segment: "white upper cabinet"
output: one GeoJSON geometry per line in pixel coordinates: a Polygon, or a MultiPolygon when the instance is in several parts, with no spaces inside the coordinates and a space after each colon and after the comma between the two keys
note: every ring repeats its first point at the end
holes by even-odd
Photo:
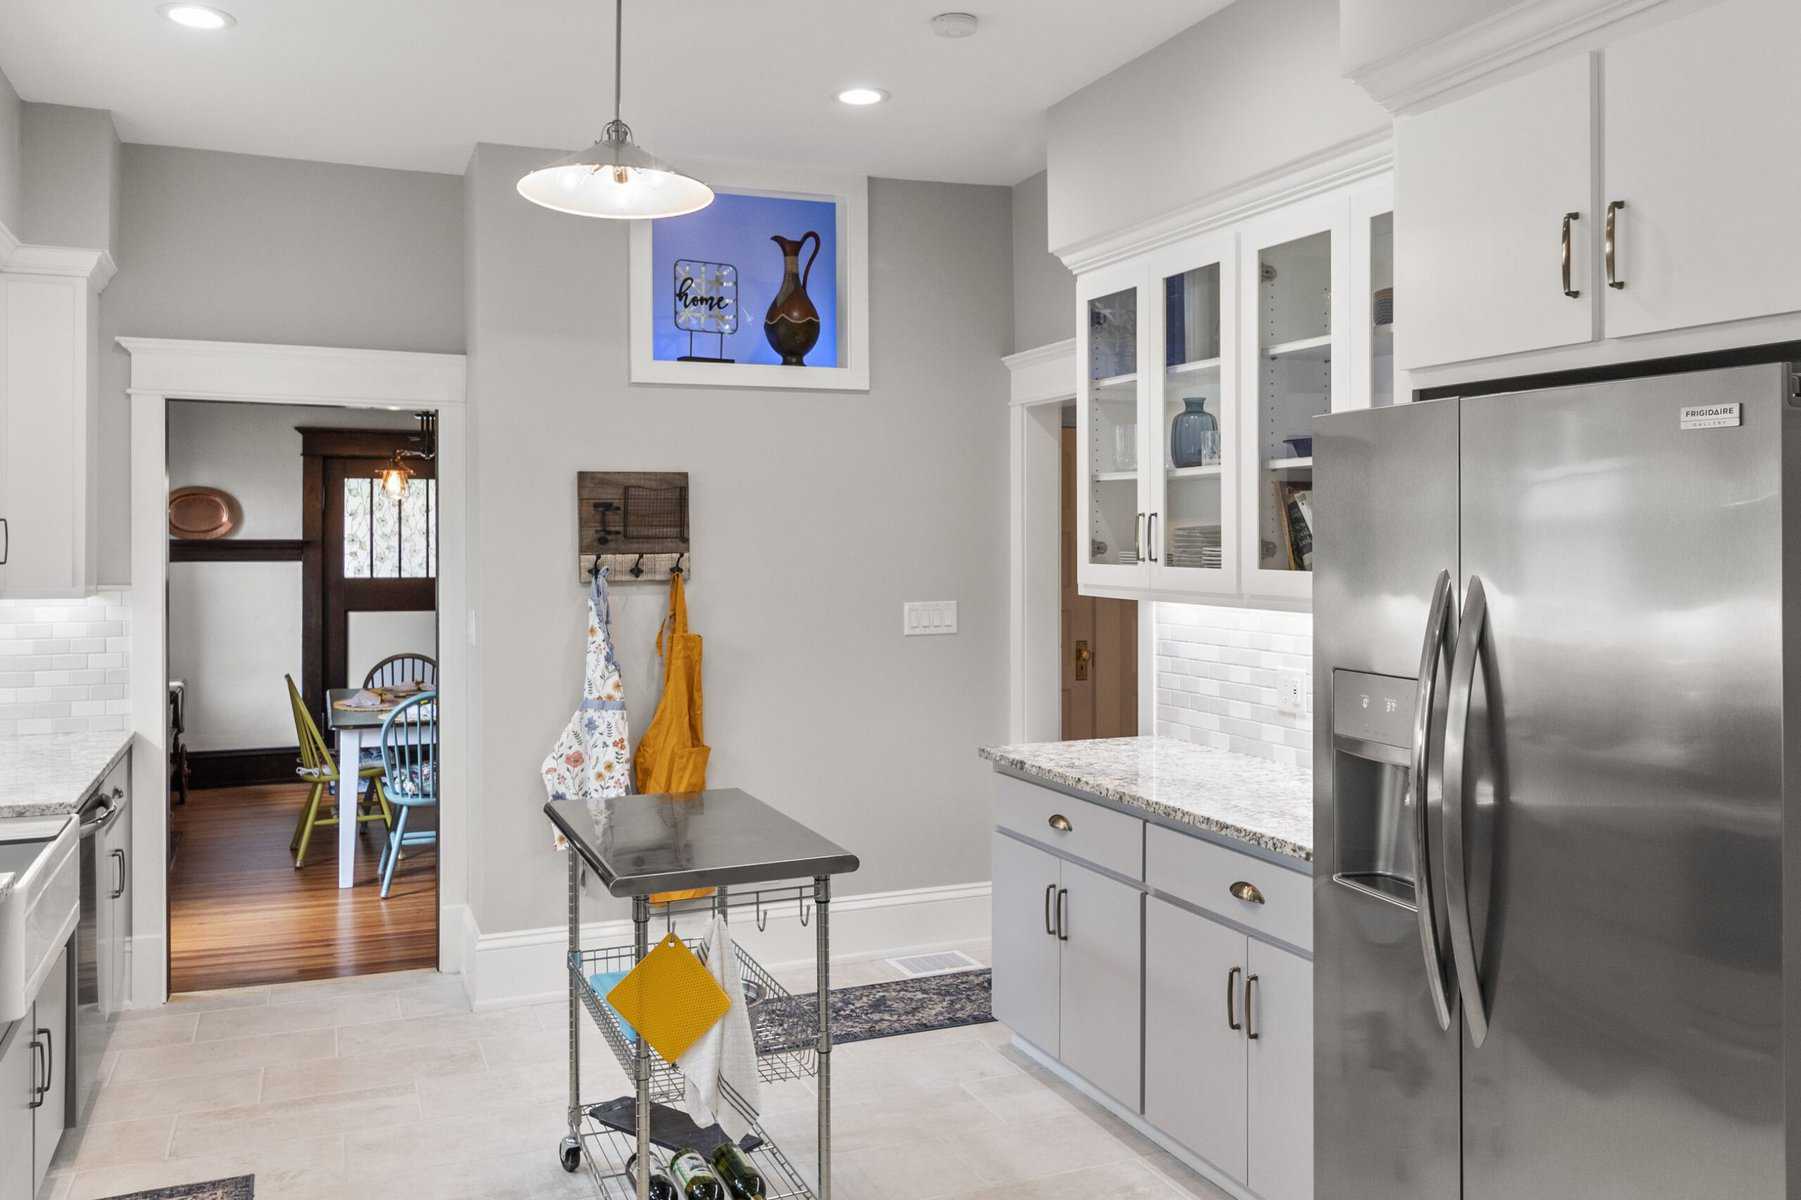
{"type": "Polygon", "coordinates": [[[1395,289],[1398,305],[1395,337],[1398,363],[1403,369],[1585,342],[1594,337],[1592,287],[1586,267],[1593,231],[1591,204],[1593,62],[1580,54],[1516,79],[1396,123],[1395,289]]]}
{"type": "Polygon", "coordinates": [[[95,252],[50,250],[42,271],[0,271],[0,595],[31,597],[82,596],[96,585],[97,533],[93,494],[98,405],[98,286],[87,269],[95,252]]]}
{"type": "Polygon", "coordinates": [[[1079,276],[1078,505],[1085,529],[1077,580],[1083,594],[1302,608],[1310,602],[1311,462],[1306,443],[1313,417],[1336,408],[1361,407],[1393,399],[1393,183],[1385,176],[1305,201],[1231,228],[1182,240],[1079,276]]]}
{"type": "Polygon", "coordinates": [[[1795,62],[1801,43],[1801,4],[1794,0],[1729,0],[1625,38],[1606,49],[1602,71],[1604,226],[1610,209],[1615,227],[1613,273],[1605,300],[1605,332],[1613,338],[1801,310],[1801,225],[1797,222],[1796,197],[1801,195],[1801,158],[1792,139],[1801,113],[1801,73],[1795,62]]]}
{"type": "MultiPolygon", "coordinates": [[[[1721,0],[1427,111],[1396,122],[1398,366],[1426,368],[1801,312],[1801,225],[1793,215],[1801,180],[1801,159],[1792,146],[1801,80],[1792,60],[1801,35],[1801,4],[1793,0],[1721,0]]],[[[1613,359],[1657,355],[1656,342],[1621,351],[1593,348],[1613,359]]]]}

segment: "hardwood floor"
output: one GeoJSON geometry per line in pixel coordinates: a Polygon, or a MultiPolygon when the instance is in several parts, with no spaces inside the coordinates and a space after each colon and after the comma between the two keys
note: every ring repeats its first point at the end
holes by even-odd
{"type": "Polygon", "coordinates": [[[188,804],[173,810],[180,843],[171,879],[171,991],[182,992],[436,967],[436,856],[433,847],[410,847],[395,872],[390,897],[382,900],[375,868],[380,849],[380,826],[368,825],[359,837],[356,888],[337,889],[336,829],[316,830],[306,866],[297,872],[287,848],[307,788],[283,784],[194,791],[188,804]]]}

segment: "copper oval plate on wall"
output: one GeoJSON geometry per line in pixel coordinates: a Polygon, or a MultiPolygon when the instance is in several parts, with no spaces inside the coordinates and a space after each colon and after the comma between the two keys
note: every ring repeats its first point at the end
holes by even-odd
{"type": "Polygon", "coordinates": [[[223,490],[211,487],[196,486],[178,488],[171,491],[168,504],[169,533],[172,537],[195,540],[210,540],[227,536],[237,524],[237,502],[223,490]]]}

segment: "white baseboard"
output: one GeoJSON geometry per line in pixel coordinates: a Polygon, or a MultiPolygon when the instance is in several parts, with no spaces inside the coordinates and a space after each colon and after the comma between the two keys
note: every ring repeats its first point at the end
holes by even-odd
{"type": "Polygon", "coordinates": [[[1216,1166],[1195,1154],[1146,1121],[1142,1115],[1126,1107],[1091,1084],[1062,1063],[1015,1034],[1012,1045],[1188,1167],[1237,1200],[1260,1200],[1257,1196],[1216,1166]]]}
{"type": "MultiPolygon", "coordinates": [[[[922,952],[990,938],[990,883],[984,882],[838,897],[830,905],[830,956],[833,962],[922,952]]],[[[567,928],[557,925],[483,935],[472,912],[463,908],[462,972],[471,1007],[477,1011],[560,1000],[568,994],[563,962],[567,944],[567,928]]],[[[768,969],[815,962],[818,918],[802,926],[797,904],[765,909],[765,928],[759,932],[752,909],[732,910],[733,936],[768,969]]],[[[630,919],[583,923],[580,940],[584,947],[620,946],[632,942],[630,919]]],[[[705,928],[706,915],[697,913],[677,920],[677,931],[693,936],[705,928]]],[[[663,934],[664,921],[653,916],[652,941],[663,934]]]]}

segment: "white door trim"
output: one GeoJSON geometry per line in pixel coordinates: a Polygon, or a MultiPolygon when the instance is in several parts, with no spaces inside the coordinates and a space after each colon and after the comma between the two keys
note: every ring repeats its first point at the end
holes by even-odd
{"type": "Polygon", "coordinates": [[[1011,375],[1009,402],[1009,742],[1057,740],[1061,736],[1059,527],[1061,409],[1076,400],[1076,340],[1071,338],[1002,358],[1011,375]]]}
{"type": "Polygon", "coordinates": [[[122,337],[117,342],[131,354],[131,611],[133,642],[130,664],[131,725],[139,752],[133,756],[133,854],[139,866],[135,874],[131,995],[135,1007],[159,1006],[167,992],[167,577],[167,404],[170,399],[435,410],[439,415],[437,472],[442,489],[456,500],[441,509],[438,600],[444,736],[442,765],[447,795],[461,800],[442,807],[439,855],[439,969],[460,972],[468,889],[469,839],[479,795],[468,783],[467,750],[479,717],[469,708],[477,696],[467,687],[473,666],[462,614],[473,620],[474,566],[467,551],[471,491],[464,355],[122,337]]]}

